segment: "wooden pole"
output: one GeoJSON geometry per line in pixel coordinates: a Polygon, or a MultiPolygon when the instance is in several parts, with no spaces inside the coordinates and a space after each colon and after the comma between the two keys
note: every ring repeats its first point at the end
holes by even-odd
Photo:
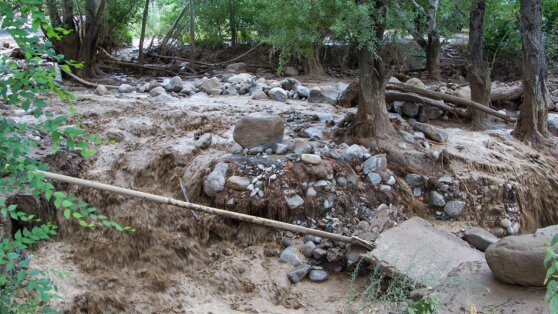
{"type": "Polygon", "coordinates": [[[105,191],[142,199],[158,203],[170,205],[193,210],[237,220],[265,226],[304,234],[308,234],[336,241],[357,244],[371,250],[374,249],[374,244],[356,237],[350,237],[331,233],[320,230],[312,229],[274,220],[243,214],[191,203],[170,198],[147,193],[123,188],[98,182],[81,179],[53,173],[42,171],[37,171],[38,173],[43,174],[45,178],[64,182],[92,188],[105,191]]]}

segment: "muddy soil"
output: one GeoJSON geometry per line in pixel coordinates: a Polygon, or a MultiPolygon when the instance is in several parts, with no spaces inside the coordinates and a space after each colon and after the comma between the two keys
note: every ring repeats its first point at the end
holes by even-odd
{"type": "MultiPolygon", "coordinates": [[[[151,203],[72,186],[69,190],[94,205],[114,220],[136,228],[137,232],[129,234],[104,229],[91,232],[67,223],[61,225],[59,238],[42,246],[33,255],[33,266],[45,269],[56,269],[70,274],[63,279],[55,278],[62,298],[55,303],[63,312],[219,313],[244,312],[259,313],[349,313],[361,300],[357,292],[366,290],[368,278],[362,276],[353,281],[347,272],[333,273],[325,283],[304,282],[291,284],[286,276],[287,266],[279,262],[281,232],[253,226],[222,221],[217,217],[202,215],[196,221],[188,210],[151,203]]],[[[183,198],[179,185],[179,178],[184,181],[191,202],[212,205],[202,192],[202,181],[214,160],[226,153],[233,146],[232,129],[240,117],[253,112],[283,113],[294,110],[308,114],[329,114],[336,120],[341,119],[349,109],[323,104],[311,104],[301,100],[290,100],[286,103],[252,99],[242,96],[207,96],[202,94],[163,103],[154,101],[146,94],[123,94],[113,93],[103,96],[94,95],[91,90],[73,86],[76,95],[74,123],[102,137],[104,141],[93,157],[83,162],[80,177],[178,199],[183,198]],[[195,146],[197,133],[213,133],[213,142],[210,148],[203,150],[195,146]]],[[[512,139],[509,127],[485,132],[471,131],[446,124],[445,129],[450,136],[447,144],[431,144],[447,155],[446,171],[471,186],[501,186],[521,174],[556,175],[547,173],[543,164],[557,162],[512,139]]],[[[435,221],[436,213],[422,213],[441,228],[459,233],[465,224],[488,224],[502,214],[503,207],[488,211],[482,206],[459,220],[435,221]]],[[[557,218],[538,210],[516,215],[529,230],[548,220],[556,222],[557,218]]],[[[522,209],[529,208],[528,201],[542,199],[526,192],[527,179],[518,179],[519,202],[522,209]]],[[[68,113],[68,105],[49,98],[49,110],[59,113],[68,113]]],[[[556,190],[555,186],[541,186],[540,194],[556,190]]],[[[424,149],[425,161],[429,152],[424,149]]],[[[541,208],[548,204],[534,204],[541,208]]]]}

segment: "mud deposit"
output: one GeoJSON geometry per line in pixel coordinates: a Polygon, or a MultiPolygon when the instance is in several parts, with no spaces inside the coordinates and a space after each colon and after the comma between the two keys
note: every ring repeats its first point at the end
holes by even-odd
{"type": "MultiPolygon", "coordinates": [[[[69,187],[70,191],[95,206],[112,219],[137,229],[136,233],[123,233],[105,229],[90,232],[73,225],[62,224],[59,239],[41,247],[34,253],[33,262],[36,267],[64,271],[70,274],[64,279],[56,279],[62,300],[55,301],[62,311],[69,313],[131,312],[142,313],[287,313],[319,313],[346,312],[360,301],[360,293],[366,289],[368,279],[363,275],[352,282],[347,271],[331,274],[324,283],[302,282],[293,285],[286,276],[289,265],[279,263],[281,233],[263,228],[221,220],[217,217],[202,215],[196,221],[190,211],[77,187],[69,187]]],[[[212,205],[202,190],[202,182],[217,158],[229,151],[233,145],[232,130],[237,120],[248,113],[263,112],[282,114],[294,110],[303,114],[326,114],[338,121],[349,109],[340,109],[324,104],[309,104],[305,101],[293,100],[284,103],[238,96],[223,96],[209,97],[202,94],[160,103],[143,94],[110,94],[98,97],[88,90],[75,88],[78,99],[74,104],[76,111],[74,122],[103,138],[104,142],[93,157],[83,162],[80,177],[183,200],[179,179],[185,183],[190,201],[202,204],[212,205]],[[194,145],[198,133],[212,133],[213,139],[209,149],[201,149],[194,145]]],[[[506,183],[523,173],[536,173],[540,176],[551,176],[542,165],[551,161],[540,155],[525,167],[526,157],[533,152],[510,139],[508,129],[479,133],[447,128],[450,138],[447,145],[439,145],[436,149],[443,151],[449,163],[444,166],[446,170],[467,185],[482,190],[472,194],[495,198],[506,183]],[[484,185],[495,186],[494,191],[483,191],[484,185]],[[492,165],[497,162],[505,168],[495,170],[492,165]]],[[[528,230],[546,223],[556,222],[557,218],[541,212],[547,203],[524,191],[525,179],[516,179],[520,212],[514,216],[528,230]]],[[[459,232],[464,223],[483,224],[489,229],[507,209],[496,206],[490,211],[483,205],[478,208],[470,208],[462,219],[455,221],[437,221],[440,228],[459,232]]],[[[53,101],[48,109],[59,113],[67,112],[67,106],[53,101]]],[[[538,194],[558,190],[555,179],[551,186],[540,186],[538,194]]],[[[434,221],[435,213],[427,211],[421,214],[434,221]]],[[[429,151],[416,148],[427,157],[429,151]]]]}

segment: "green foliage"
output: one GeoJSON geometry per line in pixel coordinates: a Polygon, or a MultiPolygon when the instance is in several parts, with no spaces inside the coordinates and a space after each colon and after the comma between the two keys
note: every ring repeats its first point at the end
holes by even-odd
{"type": "Polygon", "coordinates": [[[24,222],[33,223],[34,227],[24,228],[17,231],[12,239],[5,238],[0,241],[0,313],[51,311],[45,306],[56,294],[56,288],[52,281],[44,276],[47,272],[30,268],[27,251],[40,242],[49,239],[56,234],[57,227],[49,221],[41,221],[35,215],[26,213],[13,204],[7,204],[6,200],[8,196],[30,190],[34,196],[52,200],[56,208],[63,210],[66,219],[74,221],[85,228],[94,228],[102,225],[124,231],[134,231],[129,227],[123,227],[104,216],[97,214],[95,208],[57,191],[52,184],[43,180],[43,175],[35,170],[47,170],[47,165],[30,157],[31,150],[49,144],[56,151],[62,148],[79,150],[84,157],[92,153],[91,145],[99,142],[96,138],[75,127],[68,125],[67,117],[42,112],[46,104],[39,96],[46,93],[54,93],[63,101],[73,100],[73,96],[58,85],[55,79],[57,72],[51,61],[46,61],[45,57],[60,63],[62,69],[69,70],[71,66],[80,66],[55,54],[50,42],[42,42],[36,35],[40,28],[50,38],[58,38],[67,33],[64,29],[53,28],[40,10],[41,0],[5,0],[0,3],[1,29],[6,29],[24,54],[24,60],[13,60],[5,56],[0,58],[0,95],[2,104],[18,107],[27,112],[33,112],[37,124],[31,125],[23,120],[12,119],[6,116],[0,117],[0,212],[2,217],[24,222]]]}
{"type": "Polygon", "coordinates": [[[132,25],[141,25],[141,9],[143,9],[144,0],[108,0],[106,6],[102,26],[102,31],[100,36],[101,40],[101,46],[106,47],[118,47],[124,45],[131,45],[134,34],[132,25]]]}
{"type": "Polygon", "coordinates": [[[410,314],[430,314],[434,313],[441,303],[440,299],[437,295],[431,294],[417,301],[409,303],[407,308],[403,313],[410,314]]]}
{"type": "Polygon", "coordinates": [[[558,233],[552,239],[550,244],[545,252],[545,256],[544,263],[547,269],[545,284],[547,284],[547,289],[545,299],[549,304],[550,308],[550,313],[558,313],[558,255],[557,251],[558,247],[558,233]]]}

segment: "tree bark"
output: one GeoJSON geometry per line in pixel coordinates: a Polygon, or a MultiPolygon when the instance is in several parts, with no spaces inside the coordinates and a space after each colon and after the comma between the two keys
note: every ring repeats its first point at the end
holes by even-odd
{"type": "Polygon", "coordinates": [[[149,8],[149,0],[146,0],[142,19],[142,25],[140,38],[139,45],[139,54],[138,59],[140,64],[143,63],[143,47],[145,36],[145,32],[148,14],[149,8]]]}
{"type": "MultiPolygon", "coordinates": [[[[389,120],[385,99],[384,87],[385,83],[383,62],[380,56],[373,53],[366,44],[358,50],[360,78],[359,76],[360,90],[360,94],[356,117],[353,128],[355,138],[368,138],[385,139],[395,134],[395,131],[389,120]]],[[[382,43],[385,27],[386,15],[387,11],[386,4],[387,0],[372,0],[379,17],[371,16],[369,18],[375,21],[375,29],[371,30],[374,34],[375,38],[375,43],[382,43]]]]}
{"type": "Polygon", "coordinates": [[[237,44],[237,35],[236,22],[234,0],[229,0],[229,22],[231,34],[231,44],[233,48],[236,48],[237,44]]]}
{"type": "Polygon", "coordinates": [[[102,73],[97,66],[97,52],[99,35],[101,23],[103,17],[106,0],[86,0],[85,7],[86,12],[85,29],[85,36],[82,40],[82,44],[79,50],[77,61],[83,63],[83,67],[77,71],[78,75],[82,77],[94,77],[102,73]]]}
{"type": "MultiPolygon", "coordinates": [[[[489,72],[483,57],[483,30],[485,10],[485,0],[474,0],[471,7],[470,16],[469,51],[469,63],[467,67],[467,71],[471,92],[471,100],[489,107],[490,102],[491,84],[489,72]]],[[[471,111],[472,124],[476,127],[481,128],[485,128],[488,123],[488,115],[484,112],[473,109],[471,111]]]]}
{"type": "Polygon", "coordinates": [[[190,0],[190,8],[189,13],[190,17],[189,26],[190,41],[191,49],[191,60],[195,60],[196,55],[195,40],[195,32],[194,25],[195,27],[194,21],[195,23],[194,16],[194,5],[193,0],[190,0]]]}
{"type": "Polygon", "coordinates": [[[316,46],[313,50],[313,56],[310,58],[305,58],[303,64],[304,71],[306,75],[316,77],[320,77],[325,75],[325,72],[322,65],[320,60],[321,50],[321,46],[316,46]]]}
{"type": "Polygon", "coordinates": [[[425,49],[426,55],[426,69],[429,76],[439,81],[441,77],[440,64],[440,59],[441,43],[439,34],[437,33],[430,33],[426,36],[428,37],[427,44],[425,49]]]}
{"type": "Polygon", "coordinates": [[[548,111],[552,104],[546,83],[547,75],[547,67],[542,40],[541,19],[541,0],[520,0],[520,8],[519,13],[520,27],[522,42],[522,63],[524,94],[523,102],[520,108],[520,113],[518,121],[512,134],[518,139],[529,142],[533,144],[542,144],[550,135],[548,128],[548,111]]]}

